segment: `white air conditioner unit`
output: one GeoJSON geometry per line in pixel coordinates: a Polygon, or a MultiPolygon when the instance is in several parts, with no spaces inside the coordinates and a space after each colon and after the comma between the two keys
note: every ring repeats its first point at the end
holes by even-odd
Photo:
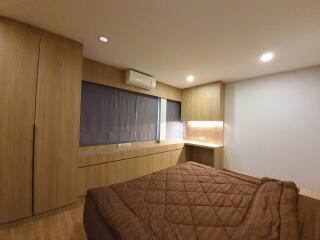
{"type": "Polygon", "coordinates": [[[156,87],[156,79],[153,77],[133,70],[129,70],[127,71],[126,72],[126,82],[127,84],[142,88],[147,89],[152,89],[156,87]]]}

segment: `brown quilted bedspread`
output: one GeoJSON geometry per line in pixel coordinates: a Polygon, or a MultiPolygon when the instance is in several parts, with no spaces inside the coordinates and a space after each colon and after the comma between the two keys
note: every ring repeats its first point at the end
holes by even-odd
{"type": "Polygon", "coordinates": [[[268,179],[256,180],[228,172],[216,170],[206,166],[192,162],[188,162],[126,182],[104,187],[89,190],[88,192],[95,201],[103,217],[112,228],[119,239],[212,239],[223,240],[227,239],[242,240],[269,240],[273,239],[290,240],[298,239],[297,201],[298,191],[294,183],[268,179]]]}

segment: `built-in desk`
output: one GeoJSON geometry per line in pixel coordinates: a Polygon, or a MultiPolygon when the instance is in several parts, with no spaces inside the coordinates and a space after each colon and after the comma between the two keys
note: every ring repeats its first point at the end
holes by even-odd
{"type": "Polygon", "coordinates": [[[222,145],[210,143],[187,140],[184,140],[186,156],[187,161],[193,161],[201,163],[206,165],[211,166],[217,169],[223,169],[223,147],[222,145]]]}
{"type": "Polygon", "coordinates": [[[217,148],[222,147],[222,145],[210,143],[202,142],[194,141],[184,140],[184,144],[187,145],[199,147],[206,148],[214,149],[217,148]]]}

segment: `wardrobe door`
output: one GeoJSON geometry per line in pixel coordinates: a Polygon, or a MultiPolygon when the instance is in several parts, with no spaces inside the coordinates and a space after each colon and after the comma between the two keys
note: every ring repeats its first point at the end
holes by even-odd
{"type": "Polygon", "coordinates": [[[76,201],[75,172],[79,146],[80,112],[80,99],[82,72],[82,45],[77,43],[52,34],[46,34],[41,37],[39,64],[36,112],[35,156],[34,177],[34,194],[35,214],[39,213],[66,205],[76,201]]]}
{"type": "Polygon", "coordinates": [[[35,103],[36,84],[40,35],[25,27],[21,24],[17,24],[10,20],[0,17],[0,119],[0,222],[6,222],[32,215],[32,170],[33,148],[33,134],[35,103]]]}

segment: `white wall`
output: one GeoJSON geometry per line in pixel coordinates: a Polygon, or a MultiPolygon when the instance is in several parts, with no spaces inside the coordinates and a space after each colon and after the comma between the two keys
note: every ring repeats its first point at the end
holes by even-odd
{"type": "Polygon", "coordinates": [[[225,157],[224,162],[225,168],[259,177],[266,176],[286,180],[294,180],[298,186],[320,192],[320,66],[268,76],[235,82],[226,84],[225,109],[225,157]]]}

